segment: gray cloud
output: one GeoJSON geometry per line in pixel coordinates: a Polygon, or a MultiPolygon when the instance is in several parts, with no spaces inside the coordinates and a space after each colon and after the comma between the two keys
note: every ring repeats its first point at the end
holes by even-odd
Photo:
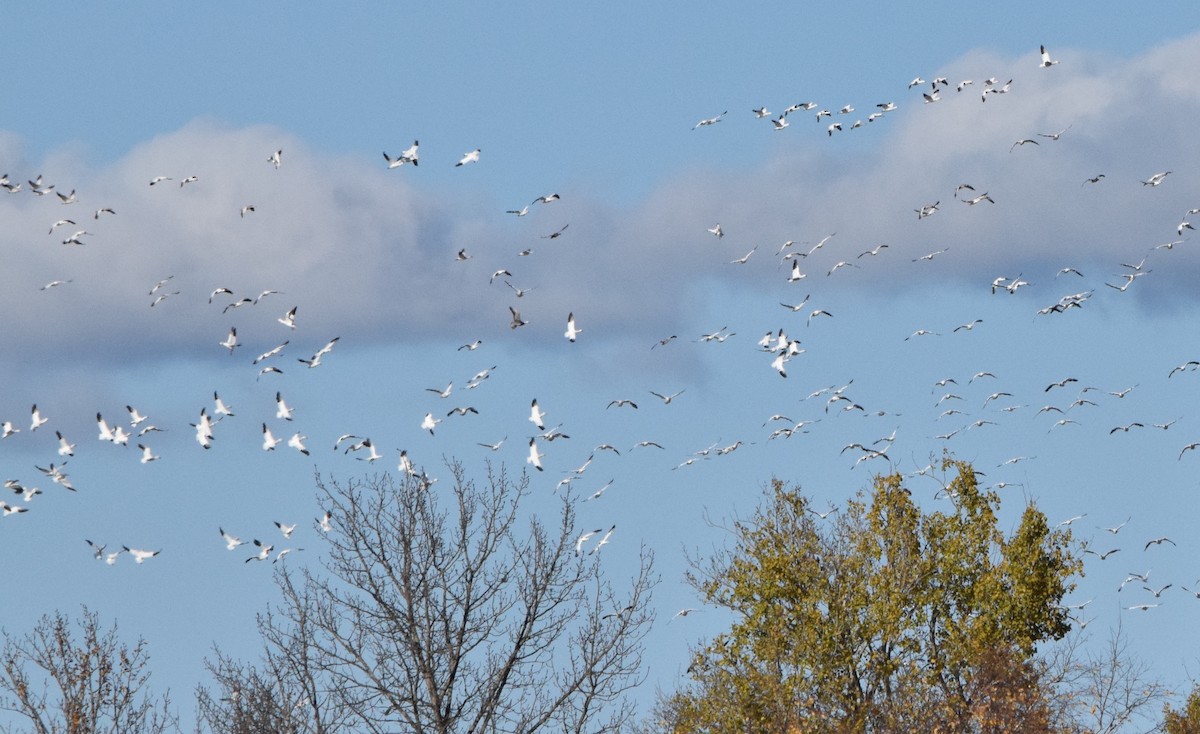
{"type": "MultiPolygon", "coordinates": [[[[961,93],[944,89],[941,102],[923,105],[917,89],[896,91],[897,112],[833,139],[805,118],[779,134],[793,142],[773,158],[734,172],[708,168],[684,171],[634,206],[619,209],[583,191],[564,191],[561,203],[535,205],[527,218],[503,214],[514,198],[428,187],[422,181],[430,164],[388,172],[373,154],[347,158],[314,151],[284,131],[268,127],[233,128],[205,119],[145,142],[106,168],[91,169],[80,152],[69,148],[9,175],[23,180],[41,173],[61,191],[78,190],[79,203],[63,207],[54,196],[2,195],[4,263],[0,285],[30,318],[8,322],[6,339],[19,354],[48,355],[67,350],[83,359],[126,360],[213,354],[231,324],[238,326],[246,359],[288,337],[304,357],[334,335],[359,343],[468,337],[495,338],[508,332],[508,305],[516,305],[531,323],[518,336],[534,343],[557,337],[568,310],[576,311],[585,330],[651,340],[670,333],[715,282],[734,289],[777,290],[786,299],[802,290],[901,291],[919,283],[950,280],[981,289],[995,276],[1025,274],[1046,306],[1070,289],[1096,288],[1126,263],[1173,239],[1185,209],[1196,205],[1197,173],[1187,165],[1200,151],[1191,124],[1200,108],[1200,85],[1189,72],[1200,65],[1200,45],[1192,35],[1131,59],[1100,58],[1063,48],[1060,66],[1040,70],[1028,56],[1012,59],[975,51],[947,64],[938,74],[976,82],[961,93]],[[785,239],[810,244],[835,231],[827,247],[801,263],[810,278],[795,288],[774,254],[785,239]],[[223,296],[209,306],[208,293],[227,286],[241,299],[271,288],[283,293],[222,315],[223,296]],[[952,197],[957,184],[968,182],[997,201],[969,207],[952,197]],[[1088,283],[1055,285],[1054,272],[1070,264],[1086,271],[1088,283]],[[1014,80],[1010,92],[979,101],[985,77],[1014,80]],[[515,285],[532,289],[525,299],[487,276],[505,267],[515,285]],[[180,292],[151,309],[149,289],[171,275],[163,293],[180,292]],[[300,307],[294,335],[274,321],[292,306],[300,307]],[[1174,171],[1159,188],[1139,183],[1158,170],[1174,171]],[[90,232],[81,248],[59,243],[80,228],[90,232]],[[913,209],[940,200],[938,213],[919,221],[913,209]],[[276,148],[284,148],[284,167],[276,171],[265,159],[276,148]],[[889,246],[877,257],[858,260],[856,255],[881,243],[889,246]],[[863,266],[824,275],[840,259],[863,266]],[[940,248],[947,254],[929,263],[911,260],[940,248]],[[719,220],[727,235],[719,240],[704,231],[719,220]],[[115,208],[117,216],[91,217],[101,205],[115,208]],[[56,278],[72,283],[42,292],[39,287],[56,278]],[[1036,136],[1068,128],[1058,142],[1036,136]],[[758,246],[746,265],[728,264],[758,246]],[[1041,144],[1011,147],[1015,140],[1033,137],[1041,144]],[[61,217],[77,221],[45,234],[61,217]],[[150,187],[152,176],[173,176],[174,180],[150,187]],[[1082,181],[1100,172],[1106,178],[1093,186],[1082,181]],[[569,223],[560,239],[543,237],[569,223]],[[472,258],[456,263],[459,248],[472,258]]],[[[1190,243],[1149,255],[1155,271],[1138,291],[1158,299],[1190,298],[1198,261],[1190,243]]],[[[778,134],[730,119],[713,144],[731,146],[730,135],[778,134]]],[[[21,162],[20,140],[7,132],[0,139],[6,159],[21,162]]]]}

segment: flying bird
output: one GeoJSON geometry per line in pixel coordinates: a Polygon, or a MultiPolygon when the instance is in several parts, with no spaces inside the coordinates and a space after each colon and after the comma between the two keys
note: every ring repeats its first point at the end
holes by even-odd
{"type": "Polygon", "coordinates": [[[302,454],[309,457],[310,453],[303,443],[308,438],[297,432],[287,441],[289,447],[297,449],[302,454]]]}
{"type": "Polygon", "coordinates": [[[132,549],[127,546],[123,546],[123,550],[133,556],[137,564],[141,564],[146,560],[155,557],[160,554],[161,550],[152,551],[141,549],[132,549]]]}
{"type": "Polygon", "coordinates": [[[653,395],[661,399],[664,403],[664,405],[671,405],[672,400],[682,394],[686,389],[686,388],[670,395],[666,395],[653,391],[648,391],[653,395]]]}
{"type": "Polygon", "coordinates": [[[722,118],[726,115],[728,111],[726,111],[714,117],[703,119],[696,123],[692,129],[694,130],[700,127],[713,125],[721,121],[722,118]]]}
{"type": "Polygon", "coordinates": [[[572,311],[568,316],[567,321],[567,327],[564,335],[570,342],[574,343],[581,330],[577,327],[573,313],[572,311]]]}
{"type": "Polygon", "coordinates": [[[529,454],[527,458],[527,463],[532,464],[537,471],[544,471],[541,462],[544,455],[537,450],[536,438],[532,437],[529,440],[529,454]]]}
{"type": "Polygon", "coordinates": [[[534,398],[531,403],[529,421],[533,423],[540,430],[545,430],[544,422],[545,414],[541,409],[536,398],[534,398]]]}
{"type": "Polygon", "coordinates": [[[275,434],[271,433],[271,429],[266,427],[266,423],[263,423],[263,451],[275,451],[275,447],[283,443],[283,439],[279,438],[275,438],[275,434]]]}

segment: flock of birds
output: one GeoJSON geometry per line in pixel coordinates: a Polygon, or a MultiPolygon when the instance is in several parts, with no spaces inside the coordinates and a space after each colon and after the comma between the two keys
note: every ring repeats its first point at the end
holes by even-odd
{"type": "MultiPolygon", "coordinates": [[[[1047,403],[1039,407],[1020,402],[1009,390],[989,388],[979,408],[982,418],[965,409],[978,385],[1001,383],[990,371],[938,380],[935,422],[960,422],[932,438],[944,445],[964,432],[984,429],[1019,411],[1047,416],[1047,432],[1069,429],[1085,411],[1128,397],[1139,386],[1101,387],[1081,384],[1073,375],[1054,380],[1043,389],[1047,403]]],[[[293,450],[304,457],[314,456],[309,436],[295,426],[296,410],[283,389],[265,388],[274,394],[275,413],[244,418],[214,390],[211,403],[197,407],[190,422],[198,448],[206,451],[219,444],[227,421],[247,420],[260,427],[262,452],[293,450]]],[[[90,247],[108,217],[130,216],[106,205],[79,215],[81,196],[73,187],[66,193],[39,175],[22,181],[3,175],[0,186],[13,195],[26,190],[72,213],[50,223],[50,236],[59,231],[63,247],[90,247]]],[[[821,251],[838,245],[835,233],[809,244],[787,239],[773,252],[782,271],[776,284],[793,287],[811,277],[836,278],[840,272],[866,268],[890,246],[881,243],[813,269],[821,251]]],[[[256,381],[279,379],[287,362],[315,370],[331,359],[340,337],[323,336],[299,357],[287,357],[292,335],[303,333],[303,311],[291,303],[278,305],[275,321],[288,336],[252,357],[256,381]]],[[[55,459],[35,465],[42,477],[65,490],[77,491],[67,470],[81,444],[34,403],[27,421],[4,419],[0,441],[38,440],[53,431],[55,459]]],[[[778,412],[763,422],[763,442],[782,441],[813,431],[817,422],[839,414],[883,415],[856,400],[854,380],[814,390],[799,402],[819,406],[819,415],[798,421],[778,412]]],[[[764,106],[750,111],[756,119],[768,120],[776,132],[790,128],[792,113],[812,113],[828,135],[861,128],[900,111],[901,103],[879,102],[865,118],[854,117],[855,105],[826,108],[812,101],[790,104],[777,116],[764,106]]],[[[96,412],[98,442],[136,449],[141,465],[163,460],[153,445],[162,429],[132,403],[120,422],[96,412]]],[[[298,524],[280,521],[247,541],[220,526],[213,528],[213,542],[232,552],[253,551],[241,560],[278,562],[301,549],[290,543],[298,524]]],[[[344,433],[331,443],[334,451],[372,465],[394,456],[398,472],[433,487],[437,480],[414,462],[403,447],[386,447],[367,436],[344,433]]],[[[526,425],[513,426],[513,434],[525,429],[526,465],[543,473],[550,444],[571,437],[549,419],[555,408],[531,399],[526,425]]],[[[1124,293],[1153,271],[1146,264],[1187,243],[1184,233],[1194,229],[1189,220],[1200,208],[1188,208],[1172,226],[1179,238],[1152,247],[1140,262],[1119,264],[1119,271],[1103,284],[1114,294],[1124,293]]],[[[800,338],[786,326],[767,330],[756,343],[766,369],[786,380],[791,362],[807,352],[800,338]]],[[[235,319],[243,309],[264,309],[283,300],[278,289],[242,296],[216,282],[207,296],[207,306],[235,319]]],[[[624,451],[666,451],[659,441],[641,440],[631,446],[599,442],[577,468],[567,470],[557,489],[579,480],[602,453],[619,456],[624,451]]],[[[513,332],[529,325],[520,308],[533,288],[514,285],[514,274],[507,265],[487,272],[488,286],[500,282],[514,293],[508,308],[508,325],[513,332]]],[[[931,105],[975,85],[974,80],[937,77],[928,82],[918,76],[907,86],[920,92],[922,104],[931,105]]],[[[95,558],[114,566],[125,553],[138,565],[159,557],[163,549],[101,543],[83,538],[95,558]]],[[[866,462],[899,463],[889,452],[898,436],[895,429],[887,436],[846,444],[855,465],[866,462]]],[[[435,438],[443,422],[469,420],[481,411],[465,402],[427,410],[416,424],[435,438]]],[[[672,460],[671,468],[679,471],[711,458],[726,456],[757,441],[747,439],[714,443],[672,460]]],[[[26,513],[42,489],[21,479],[8,479],[4,485],[16,498],[0,504],[4,517],[26,513]]],[[[785,313],[802,315],[806,330],[838,317],[806,296],[778,303],[785,313]]],[[[1064,295],[1036,312],[1049,319],[1085,306],[1097,293],[1094,287],[1064,295]]],[[[1135,584],[1151,594],[1153,600],[1126,606],[1130,611],[1155,609],[1173,583],[1152,587],[1149,572],[1130,573],[1119,588],[1135,584]]],[[[457,390],[454,382],[424,389],[442,402],[483,386],[497,366],[478,371],[457,390]]],[[[615,523],[581,532],[574,545],[577,554],[594,554],[613,540],[615,523]]],[[[950,197],[967,207],[1000,205],[990,192],[959,182],[950,197]]],[[[213,353],[242,359],[245,334],[232,324],[222,338],[211,341],[213,353]]],[[[1021,275],[1000,274],[981,286],[1000,298],[1032,285],[1021,275]]],[[[1009,152],[1046,143],[1068,144],[1072,125],[1012,142],[1009,152]]],[[[586,339],[586,315],[570,310],[562,316],[562,339],[572,344],[586,339]]],[[[1108,434],[1147,430],[1168,431],[1179,418],[1169,416],[1114,425],[1108,434]]],[[[148,307],[160,312],[165,302],[181,295],[168,275],[148,289],[148,307]]],[[[419,142],[394,156],[382,153],[387,170],[420,166],[419,142]]],[[[504,213],[521,218],[563,200],[559,194],[549,192],[504,213]]],[[[149,177],[148,186],[172,185],[177,189],[205,185],[197,175],[149,177]]],[[[980,83],[982,102],[1020,89],[993,76],[980,83]]],[[[736,335],[727,325],[690,339],[701,344],[722,344],[736,335]]],[[[665,408],[688,393],[680,389],[645,391],[665,408]]],[[[1084,550],[1102,562],[1125,550],[1088,542],[1084,550]]],[[[640,410],[637,395],[609,400],[603,410],[640,410]]],[[[1164,535],[1135,543],[1143,554],[1176,542],[1164,535]]],[[[912,208],[918,221],[939,215],[941,199],[912,208]]],[[[326,510],[312,521],[319,532],[329,532],[338,519],[326,510]]],[[[1162,186],[1172,171],[1158,171],[1139,181],[1147,189],[1162,186]]],[[[1063,283],[1084,277],[1077,267],[1063,266],[1054,279],[1063,283]]],[[[1173,368],[1163,379],[1200,370],[1200,361],[1190,361],[1173,368]]],[[[938,338],[944,332],[923,328],[906,335],[905,341],[938,338]]],[[[274,150],[264,161],[275,170],[286,169],[283,150],[274,150]]],[[[720,242],[727,234],[721,223],[696,225],[720,242]]],[[[692,129],[710,128],[724,121],[729,111],[698,121],[692,129]]],[[[481,162],[478,147],[454,162],[456,168],[481,162]]],[[[919,266],[946,254],[945,246],[910,260],[919,266]]],[[[668,334],[648,346],[650,350],[668,349],[680,337],[668,334]]],[[[1060,63],[1042,46],[1039,68],[1048,69],[1060,63]]],[[[757,245],[727,265],[745,266],[761,248],[757,245]]],[[[61,278],[41,285],[42,292],[69,286],[74,280],[61,278]]],[[[952,327],[951,333],[973,331],[983,320],[974,319],[952,327]]],[[[500,451],[509,437],[476,444],[490,452],[500,451]]],[[[549,241],[568,235],[566,224],[538,237],[549,241]]],[[[458,248],[452,259],[463,264],[475,258],[466,248],[458,248]]],[[[484,345],[475,337],[455,349],[471,353],[484,345]]],[[[238,209],[240,219],[257,215],[257,207],[249,202],[238,209]]],[[[1105,173],[1085,177],[1081,186],[1102,185],[1105,173]]],[[[612,479],[582,501],[598,500],[613,484],[612,479]]],[[[918,476],[934,476],[933,463],[911,472],[918,476]]],[[[1126,522],[1102,529],[1115,540],[1126,522]]],[[[1200,442],[1183,445],[1178,456],[1181,462],[1200,442]]],[[[839,510],[832,505],[818,516],[825,518],[839,510]]],[[[685,617],[696,609],[684,608],[674,617],[685,617]]],[[[1059,523],[1069,527],[1085,514],[1059,523]]],[[[1014,457],[1003,464],[1016,464],[1028,457],[1014,457]]],[[[1001,481],[991,485],[1000,490],[1011,484],[1001,481]]],[[[531,256],[531,246],[516,255],[531,256]]],[[[1200,592],[1180,585],[1200,599],[1200,592]]]]}

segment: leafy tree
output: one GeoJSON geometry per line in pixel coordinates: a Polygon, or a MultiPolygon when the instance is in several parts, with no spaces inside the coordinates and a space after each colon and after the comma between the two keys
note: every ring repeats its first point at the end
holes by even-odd
{"type": "MultiPolygon", "coordinates": [[[[132,732],[156,734],[177,729],[177,721],[171,710],[169,697],[152,698],[147,691],[150,676],[148,652],[144,641],[139,639],[131,648],[118,640],[116,624],[106,630],[101,627],[96,614],[84,608],[81,616],[74,625],[66,615],[59,613],[43,616],[29,633],[22,637],[14,637],[5,630],[3,646],[0,650],[0,707],[27,720],[31,731],[40,734],[124,734],[132,732]]],[[[6,724],[0,731],[18,731],[6,724]]]]}
{"type": "Polygon", "coordinates": [[[202,720],[212,731],[231,734],[250,731],[463,733],[614,731],[630,720],[633,711],[623,694],[642,681],[641,642],[653,619],[649,604],[653,579],[650,554],[642,549],[640,569],[621,593],[604,580],[602,554],[577,554],[573,497],[563,497],[553,525],[520,510],[530,491],[526,474],[513,482],[501,470],[479,485],[469,479],[460,463],[451,463],[452,483],[446,490],[412,476],[326,484],[318,477],[319,497],[335,518],[328,539],[327,574],[283,569],[275,575],[283,600],[258,618],[265,651],[260,669],[221,658],[211,664],[219,690],[200,692],[202,720]]]}
{"type": "Polygon", "coordinates": [[[1182,709],[1176,710],[1167,704],[1164,708],[1163,730],[1168,734],[1200,734],[1200,686],[1195,686],[1186,700],[1182,709]]]}
{"type": "Polygon", "coordinates": [[[1041,670],[1032,660],[1039,643],[1063,637],[1071,627],[1060,599],[1073,588],[1071,577],[1082,569],[1068,530],[1051,529],[1036,506],[1027,506],[1015,531],[1007,537],[998,525],[999,495],[979,487],[971,464],[946,458],[942,470],[954,475],[944,488],[951,510],[922,511],[898,474],[876,477],[870,492],[860,492],[840,513],[822,521],[811,511],[806,495],[775,480],[765,506],[748,522],[736,522],[731,529],[733,547],[695,564],[689,578],[706,603],[726,608],[737,617],[731,629],[696,652],[690,670],[693,683],[664,702],[663,717],[678,732],[991,731],[1047,731],[1051,710],[1042,699],[1041,670]],[[1024,721],[1022,728],[1005,728],[1013,721],[1024,721]]]}

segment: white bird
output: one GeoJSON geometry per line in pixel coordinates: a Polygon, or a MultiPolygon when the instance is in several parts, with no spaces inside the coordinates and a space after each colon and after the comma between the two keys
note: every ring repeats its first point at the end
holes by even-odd
{"type": "Polygon", "coordinates": [[[97,544],[85,538],[85,542],[92,548],[93,557],[99,560],[103,559],[105,550],[106,550],[107,546],[106,544],[97,544]]]}
{"type": "Polygon", "coordinates": [[[1050,55],[1043,44],[1040,47],[1041,61],[1039,66],[1043,68],[1047,68],[1060,62],[1057,60],[1052,60],[1050,55]]]}
{"type": "Polygon", "coordinates": [[[5,439],[20,431],[20,429],[15,428],[12,422],[6,420],[0,428],[1,431],[0,436],[5,439]]]}
{"type": "Polygon", "coordinates": [[[277,391],[275,398],[277,406],[276,418],[291,421],[293,420],[294,413],[294,409],[288,406],[282,397],[280,392],[277,391]]]}
{"type": "Polygon", "coordinates": [[[596,545],[592,549],[588,554],[594,554],[600,550],[600,548],[608,543],[616,527],[615,523],[610,528],[596,545]]]}
{"type": "Polygon", "coordinates": [[[42,196],[52,191],[56,187],[53,185],[44,185],[42,175],[40,175],[34,180],[29,180],[26,182],[30,185],[31,192],[38,196],[42,196]]]}
{"type": "Polygon", "coordinates": [[[931,261],[937,256],[943,254],[948,251],[949,247],[929,253],[918,258],[915,258],[911,261],[915,262],[922,261],[931,261]]]}
{"type": "Polygon", "coordinates": [[[439,398],[447,398],[452,394],[453,386],[453,381],[450,381],[444,389],[434,388],[427,388],[424,390],[437,394],[439,398]]]}
{"type": "Polygon", "coordinates": [[[504,443],[507,439],[507,436],[506,436],[497,442],[492,444],[481,443],[477,443],[477,445],[488,449],[492,451],[497,451],[504,443]]]}
{"type": "Polygon", "coordinates": [[[205,449],[211,448],[211,442],[213,438],[212,423],[211,419],[207,414],[206,409],[202,408],[200,414],[200,418],[197,424],[190,424],[197,429],[195,436],[197,442],[205,449]]]}
{"type": "Polygon", "coordinates": [[[940,201],[934,202],[936,203],[923,205],[918,209],[913,210],[918,214],[918,219],[922,219],[931,216],[937,211],[940,201]]]}
{"type": "Polygon", "coordinates": [[[409,476],[415,476],[417,473],[415,467],[407,453],[407,451],[403,449],[399,449],[399,460],[398,469],[405,474],[409,476]]]}
{"type": "Polygon", "coordinates": [[[771,122],[775,131],[779,131],[786,128],[790,125],[783,115],[776,119],[772,119],[771,122]]]}
{"type": "Polygon", "coordinates": [[[74,456],[74,452],[75,444],[68,443],[64,436],[60,432],[56,431],[56,435],[58,439],[59,447],[57,451],[59,456],[74,456]]]}
{"type": "Polygon", "coordinates": [[[599,528],[590,531],[586,531],[577,538],[575,544],[575,551],[577,555],[581,554],[581,550],[584,543],[599,533],[603,532],[603,528],[599,528]]]}
{"type": "Polygon", "coordinates": [[[142,564],[146,560],[158,556],[161,550],[152,551],[140,549],[132,549],[126,546],[123,546],[124,551],[130,553],[138,564],[142,564]]]}
{"type": "Polygon", "coordinates": [[[719,222],[715,226],[706,230],[710,233],[719,238],[723,237],[723,231],[719,222]]]}
{"type": "Polygon", "coordinates": [[[332,513],[327,509],[319,520],[319,526],[322,532],[329,533],[332,529],[332,513]]]}
{"type": "Polygon", "coordinates": [[[537,450],[536,438],[532,437],[529,440],[529,454],[527,458],[527,463],[531,464],[539,471],[544,471],[540,460],[545,456],[537,450]]]}
{"type": "Polygon", "coordinates": [[[1155,187],[1161,184],[1166,179],[1164,178],[1172,172],[1170,171],[1164,171],[1153,174],[1149,179],[1141,181],[1142,185],[1155,187]]]}
{"type": "Polygon", "coordinates": [[[298,361],[307,365],[310,369],[319,366],[323,356],[331,352],[334,346],[340,339],[340,337],[335,337],[320,349],[309,359],[298,358],[298,361]]]}
{"type": "Polygon", "coordinates": [[[127,446],[130,436],[123,427],[118,425],[113,430],[113,436],[112,441],[114,444],[127,446]]]}
{"type": "Polygon", "coordinates": [[[227,550],[235,550],[238,546],[243,545],[245,541],[230,534],[223,530],[223,528],[219,527],[219,532],[224,541],[225,541],[227,550]]]}
{"type": "Polygon", "coordinates": [[[729,260],[729,264],[746,264],[750,258],[754,253],[758,247],[757,245],[748,252],[740,258],[730,261],[729,260]]]}
{"type": "Polygon", "coordinates": [[[66,239],[62,240],[62,244],[67,245],[74,245],[81,246],[85,244],[81,238],[86,235],[91,235],[91,233],[85,230],[81,230],[76,232],[66,239]]]}
{"type": "Polygon", "coordinates": [[[219,396],[219,394],[214,390],[213,397],[215,406],[214,407],[214,414],[216,415],[233,417],[235,415],[232,411],[219,396]]]}
{"type": "Polygon", "coordinates": [[[520,312],[511,306],[509,306],[510,313],[511,313],[510,328],[515,330],[520,327],[528,324],[528,321],[522,319],[520,312]]]}
{"type": "Polygon", "coordinates": [[[679,396],[686,390],[686,388],[670,395],[665,395],[652,391],[648,392],[664,401],[664,405],[670,405],[673,399],[679,396]]]}
{"type": "Polygon", "coordinates": [[[1041,137],[1047,138],[1054,141],[1058,141],[1062,135],[1070,129],[1073,125],[1073,123],[1066,128],[1065,128],[1055,133],[1051,133],[1047,134],[1043,133],[1038,133],[1038,136],[1041,137]]]}
{"type": "Polygon", "coordinates": [[[801,271],[798,259],[794,259],[792,262],[791,272],[787,282],[796,282],[808,276],[801,271]]]}
{"type": "Polygon", "coordinates": [[[308,456],[309,452],[304,445],[304,441],[307,437],[302,435],[297,431],[288,441],[288,446],[296,449],[303,455],[308,456]]]}
{"type": "Polygon", "coordinates": [[[292,307],[284,316],[277,319],[278,322],[293,330],[295,329],[295,320],[298,307],[292,307]]]}
{"type": "Polygon", "coordinates": [[[35,431],[41,426],[48,422],[47,418],[43,417],[38,409],[36,404],[33,404],[31,411],[31,420],[30,431],[35,431]]]}
{"type": "Polygon", "coordinates": [[[143,452],[139,463],[146,464],[159,459],[160,456],[153,454],[150,448],[142,444],[138,444],[137,447],[143,452]]]}
{"type": "Polygon", "coordinates": [[[700,127],[706,126],[710,126],[719,122],[728,111],[726,111],[714,117],[703,119],[696,123],[692,129],[694,130],[700,127]]]}
{"type": "Polygon", "coordinates": [[[236,329],[235,327],[231,327],[225,340],[219,343],[219,345],[228,349],[231,356],[235,350],[239,345],[236,329]]]}
{"type": "Polygon", "coordinates": [[[107,422],[102,416],[102,414],[98,412],[96,415],[96,419],[98,427],[98,440],[112,442],[114,435],[112,429],[107,422]]]}
{"type": "Polygon", "coordinates": [[[530,412],[529,421],[535,424],[539,430],[545,430],[544,422],[545,414],[541,409],[536,398],[532,400],[530,412]]]}
{"type": "Polygon", "coordinates": [[[396,158],[390,158],[386,152],[383,153],[388,169],[397,168],[407,163],[411,163],[415,166],[419,166],[419,141],[415,140],[413,145],[404,151],[396,158]]]}
{"type": "Polygon", "coordinates": [[[790,359],[787,354],[780,352],[774,359],[771,364],[771,367],[779,373],[781,377],[785,378],[787,377],[786,370],[786,364],[790,359]]]}
{"type": "Polygon", "coordinates": [[[575,343],[577,336],[581,331],[577,326],[572,312],[570,312],[567,321],[567,328],[564,336],[570,341],[575,343]]]}
{"type": "Polygon", "coordinates": [[[71,491],[77,491],[72,485],[67,474],[61,470],[67,462],[65,460],[62,465],[57,466],[51,463],[48,467],[44,468],[34,465],[37,469],[48,477],[55,483],[71,491]]]}
{"type": "Polygon", "coordinates": [[[429,431],[431,435],[435,435],[434,430],[437,424],[441,422],[442,419],[435,419],[432,413],[427,413],[420,425],[421,428],[429,431]]]}
{"type": "Polygon", "coordinates": [[[266,544],[256,539],[252,541],[254,545],[260,548],[259,552],[255,555],[248,558],[244,561],[247,563],[253,560],[265,561],[269,558],[270,554],[273,550],[273,545],[266,544]]]}
{"type": "Polygon", "coordinates": [[[811,325],[812,319],[818,316],[823,316],[821,315],[833,318],[833,314],[823,309],[816,309],[808,315],[806,323],[806,327],[811,325]]]}
{"type": "Polygon", "coordinates": [[[282,162],[281,158],[282,156],[282,149],[278,149],[268,157],[267,162],[271,163],[277,171],[280,167],[282,162]]]}
{"type": "Polygon", "coordinates": [[[475,149],[475,150],[465,154],[455,166],[456,167],[460,167],[473,162],[478,162],[480,158],[481,149],[475,149]]]}
{"type": "Polygon", "coordinates": [[[296,528],[296,524],[285,524],[275,521],[274,524],[282,533],[285,539],[289,539],[296,528]]]}
{"type": "Polygon", "coordinates": [[[541,196],[532,201],[531,204],[547,204],[561,199],[560,195],[556,193],[541,196]]]}
{"type": "Polygon", "coordinates": [[[261,354],[253,360],[252,364],[256,365],[269,358],[278,354],[288,345],[290,340],[285,340],[284,342],[261,354]]]}

